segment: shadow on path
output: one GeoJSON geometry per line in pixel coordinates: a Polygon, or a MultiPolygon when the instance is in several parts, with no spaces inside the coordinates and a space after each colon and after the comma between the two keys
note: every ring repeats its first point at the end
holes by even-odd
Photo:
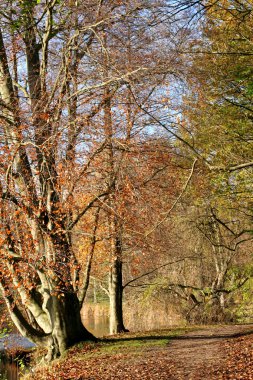
{"type": "Polygon", "coordinates": [[[172,335],[168,332],[167,334],[161,335],[146,335],[140,336],[118,337],[108,337],[101,339],[102,342],[115,343],[113,342],[135,341],[140,340],[144,341],[155,340],[167,340],[171,341],[184,340],[213,340],[211,339],[219,340],[226,339],[237,338],[248,335],[253,334],[253,324],[249,324],[245,325],[229,325],[213,327],[200,329],[196,331],[187,332],[183,335],[172,335]]]}

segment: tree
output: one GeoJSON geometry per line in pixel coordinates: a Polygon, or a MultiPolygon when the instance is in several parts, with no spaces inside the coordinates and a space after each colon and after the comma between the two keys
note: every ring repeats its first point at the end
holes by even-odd
{"type": "MultiPolygon", "coordinates": [[[[117,162],[121,162],[122,130],[115,128],[112,136],[110,121],[111,103],[115,94],[128,94],[134,83],[137,88],[145,87],[145,94],[149,92],[147,83],[161,83],[169,70],[165,57],[154,64],[159,48],[152,54],[154,34],[158,27],[157,21],[166,8],[166,2],[130,2],[126,5],[122,2],[51,0],[40,1],[10,0],[7,7],[4,1],[0,1],[1,23],[0,40],[1,152],[0,176],[1,180],[1,290],[12,319],[21,333],[39,345],[48,346],[47,360],[53,359],[62,354],[66,348],[79,341],[94,338],[81,324],[80,309],[84,301],[96,239],[101,207],[105,205],[114,207],[117,179],[115,175],[115,162],[110,160],[112,151],[117,162]],[[90,258],[85,271],[78,261],[76,235],[86,216],[92,221],[86,229],[92,232],[90,258]],[[113,44],[125,33],[127,22],[133,25],[132,36],[144,43],[140,53],[131,65],[124,59],[129,52],[124,45],[124,37],[113,52],[113,44]],[[135,22],[140,15],[141,20],[137,29],[135,22]],[[105,35],[111,35],[106,46],[105,35]],[[148,35],[142,40],[144,30],[148,35]]],[[[120,222],[109,217],[115,229],[113,236],[115,251],[119,246],[120,222]]],[[[145,114],[145,123],[137,127],[141,130],[150,124],[145,114]]],[[[121,115],[118,107],[115,116],[121,115]]]]}
{"type": "MultiPolygon", "coordinates": [[[[125,331],[122,306],[123,294],[123,275],[122,270],[124,258],[125,226],[128,215],[126,194],[128,185],[134,188],[139,187],[138,180],[142,175],[136,167],[142,165],[140,155],[150,158],[149,169],[145,173],[151,177],[156,175],[157,167],[151,173],[151,161],[155,156],[155,148],[159,149],[159,144],[153,148],[148,157],[146,150],[142,148],[140,144],[155,138],[150,130],[150,121],[136,101],[136,96],[142,104],[147,104],[151,107],[159,107],[160,92],[164,91],[167,86],[166,77],[167,71],[173,71],[169,64],[166,68],[164,59],[156,48],[154,36],[151,34],[152,28],[146,28],[142,19],[135,20],[130,17],[122,23],[121,29],[105,29],[103,35],[103,54],[101,58],[104,64],[103,76],[107,79],[115,65],[116,60],[118,70],[125,66],[129,72],[133,72],[136,66],[144,67],[148,62],[152,67],[154,61],[160,63],[154,69],[154,77],[142,78],[136,77],[129,80],[126,86],[113,93],[110,85],[106,86],[103,93],[104,99],[101,118],[101,129],[106,141],[103,157],[103,175],[105,180],[111,187],[111,193],[104,202],[103,211],[107,216],[108,234],[107,238],[110,242],[108,249],[110,266],[109,275],[108,293],[110,301],[110,333],[119,333],[125,331]],[[128,177],[134,178],[131,184],[128,177]]],[[[162,40],[168,38],[159,31],[162,40]]],[[[158,37],[158,29],[154,26],[156,32],[158,37]]]]}

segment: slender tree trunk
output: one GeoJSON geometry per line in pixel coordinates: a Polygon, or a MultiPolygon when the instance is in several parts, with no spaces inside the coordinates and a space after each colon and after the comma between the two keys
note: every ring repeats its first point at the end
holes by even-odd
{"type": "MultiPolygon", "coordinates": [[[[112,249],[113,253],[114,253],[110,269],[109,276],[109,289],[110,311],[110,334],[115,334],[123,332],[128,331],[125,327],[123,321],[123,294],[122,271],[122,248],[120,236],[116,235],[113,240],[112,249]]],[[[117,225],[115,231],[117,234],[117,225]]]]}
{"type": "MultiPolygon", "coordinates": [[[[121,233],[118,219],[116,215],[108,215],[109,223],[109,228],[111,236],[111,259],[112,261],[109,274],[109,289],[110,311],[109,317],[110,321],[110,334],[117,334],[126,331],[123,322],[123,300],[122,271],[122,254],[121,233]]],[[[104,110],[104,129],[107,142],[107,160],[108,182],[112,190],[111,198],[108,201],[111,209],[116,210],[116,198],[115,194],[117,177],[117,161],[113,146],[113,128],[112,113],[111,98],[109,88],[105,88],[104,95],[105,99],[104,110]]],[[[108,77],[108,69],[110,63],[105,56],[105,60],[106,64],[105,69],[105,77],[108,77]]],[[[103,44],[106,46],[106,37],[103,44]]]]}
{"type": "Polygon", "coordinates": [[[124,326],[123,319],[123,297],[122,274],[122,262],[120,258],[115,258],[111,266],[109,276],[109,288],[110,310],[110,334],[115,334],[123,332],[128,331],[124,326]]]}

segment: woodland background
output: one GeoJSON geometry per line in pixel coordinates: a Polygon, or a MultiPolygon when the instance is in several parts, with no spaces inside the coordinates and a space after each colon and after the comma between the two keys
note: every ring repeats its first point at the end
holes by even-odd
{"type": "Polygon", "coordinates": [[[148,323],[150,309],[163,318],[163,324],[228,322],[252,320],[252,166],[253,77],[252,60],[253,2],[244,0],[194,1],[79,1],[63,0],[19,1],[0,1],[0,193],[1,295],[12,320],[21,333],[37,343],[48,346],[48,360],[61,355],[68,346],[91,335],[81,325],[80,312],[86,302],[101,302],[109,305],[110,333],[119,333],[129,327],[139,329],[148,323]],[[124,326],[123,299],[129,325],[124,326]]]}

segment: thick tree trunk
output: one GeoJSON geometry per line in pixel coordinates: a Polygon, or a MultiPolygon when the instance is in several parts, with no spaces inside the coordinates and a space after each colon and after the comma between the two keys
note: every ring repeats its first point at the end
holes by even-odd
{"type": "MultiPolygon", "coordinates": [[[[65,235],[60,238],[57,233],[58,239],[54,236],[55,246],[51,245],[51,252],[49,252],[49,257],[57,256],[57,260],[48,261],[48,268],[38,268],[36,277],[37,285],[33,289],[29,291],[25,288],[19,275],[16,271],[13,263],[7,263],[7,267],[12,276],[12,282],[17,288],[16,295],[19,295],[20,303],[16,303],[15,299],[10,293],[8,289],[8,284],[2,278],[0,283],[2,293],[7,305],[10,315],[14,323],[22,335],[25,336],[39,346],[46,347],[48,351],[45,360],[50,361],[62,355],[66,349],[81,341],[96,340],[94,336],[86,330],[82,323],[80,313],[80,304],[77,294],[74,290],[72,283],[71,272],[71,250],[66,241],[65,235]],[[27,315],[31,317],[28,320],[27,315]],[[32,324],[30,321],[32,317],[32,324]]],[[[44,238],[44,245],[49,242],[44,238]]]]}
{"type": "MultiPolygon", "coordinates": [[[[56,295],[52,296],[49,296],[46,307],[47,314],[49,315],[49,322],[51,326],[51,331],[47,333],[42,329],[38,329],[38,324],[34,327],[24,316],[24,314],[16,304],[14,299],[6,290],[1,281],[0,287],[7,306],[8,310],[13,322],[21,334],[26,337],[40,347],[47,348],[47,353],[44,360],[50,361],[62,355],[66,349],[79,342],[89,340],[96,341],[96,338],[83,326],[80,315],[79,302],[75,293],[66,293],[61,296],[56,295]]],[[[34,318],[35,324],[38,323],[36,318],[34,318]]]]}
{"type": "Polygon", "coordinates": [[[48,303],[48,308],[52,324],[52,332],[48,342],[48,351],[46,359],[50,361],[62,355],[66,349],[81,341],[95,340],[95,338],[83,325],[81,321],[78,298],[75,293],[67,293],[59,298],[56,296],[51,297],[48,303]]]}
{"type": "Polygon", "coordinates": [[[110,310],[110,334],[115,334],[123,332],[128,331],[124,326],[123,319],[123,296],[122,273],[122,262],[120,258],[116,257],[111,266],[109,276],[109,288],[110,310]]]}

